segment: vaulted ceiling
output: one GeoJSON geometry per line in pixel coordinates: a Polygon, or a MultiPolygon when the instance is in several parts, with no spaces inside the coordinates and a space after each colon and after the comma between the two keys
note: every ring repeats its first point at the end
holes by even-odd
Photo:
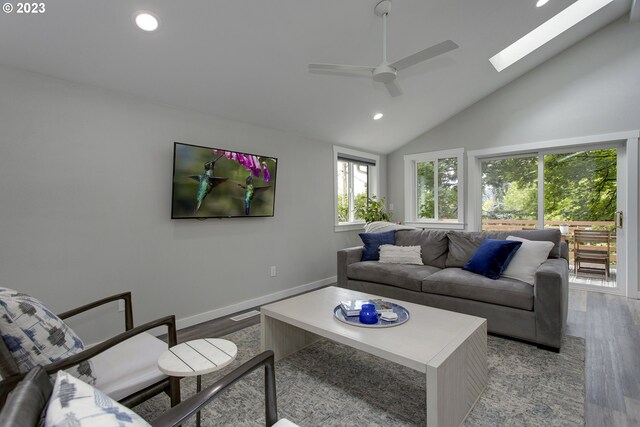
{"type": "Polygon", "coordinates": [[[552,0],[542,8],[535,8],[535,0],[394,0],[389,20],[388,55],[390,62],[450,38],[460,45],[458,50],[402,71],[397,80],[405,94],[392,99],[382,85],[364,77],[350,77],[308,72],[307,65],[311,62],[375,65],[381,62],[382,23],[372,11],[378,0],[271,0],[138,0],[132,1],[58,0],[46,2],[46,13],[37,15],[0,14],[0,64],[123,92],[149,100],[227,118],[384,153],[392,151],[628,12],[632,0],[617,0],[507,70],[497,73],[487,59],[574,2],[570,0],[552,0]],[[132,24],[135,10],[152,10],[160,19],[160,29],[154,33],[144,33],[132,24]],[[373,113],[384,112],[383,120],[372,121],[373,113]]]}

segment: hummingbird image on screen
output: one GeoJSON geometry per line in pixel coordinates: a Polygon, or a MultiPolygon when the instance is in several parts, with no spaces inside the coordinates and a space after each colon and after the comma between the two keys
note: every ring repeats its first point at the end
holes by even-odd
{"type": "Polygon", "coordinates": [[[250,215],[251,204],[255,196],[256,192],[261,192],[270,188],[269,186],[256,187],[253,183],[253,178],[251,174],[246,178],[245,185],[237,184],[244,189],[244,197],[245,215],[250,215]]]}
{"type": "Polygon", "coordinates": [[[253,200],[255,193],[255,187],[253,183],[253,178],[250,174],[246,179],[246,184],[244,187],[245,191],[244,196],[245,214],[248,215],[250,214],[251,203],[253,200]]]}
{"type": "Polygon", "coordinates": [[[194,210],[194,214],[197,213],[207,195],[217,186],[228,180],[226,177],[214,177],[214,170],[215,162],[223,156],[218,156],[216,159],[204,164],[204,173],[200,175],[193,175],[189,177],[199,182],[196,200],[196,205],[194,210]]]}

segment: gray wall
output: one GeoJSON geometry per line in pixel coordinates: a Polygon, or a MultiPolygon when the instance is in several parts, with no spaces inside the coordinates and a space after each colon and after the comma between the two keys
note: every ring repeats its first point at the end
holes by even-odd
{"type": "MultiPolygon", "coordinates": [[[[0,285],[31,293],[58,312],[120,291],[133,290],[136,324],[170,313],[183,318],[335,276],[337,249],[358,244],[357,232],[333,232],[333,145],[274,130],[152,104],[128,96],[0,67],[0,285]],[[275,217],[248,219],[170,220],[173,141],[270,155],[279,158],[275,217]],[[274,279],[269,276],[269,266],[277,265],[278,275],[274,279]]],[[[118,314],[114,306],[100,313],[100,322],[75,322],[91,341],[113,327],[118,314]]],[[[386,176],[380,177],[385,190],[386,176]]]]}
{"type": "Polygon", "coordinates": [[[398,220],[404,219],[404,192],[403,155],[462,147],[469,150],[512,145],[564,138],[640,129],[640,23],[628,24],[628,18],[622,18],[599,31],[419,137],[388,155],[388,190],[389,202],[394,204],[394,217],[398,220]]]}
{"type": "Polygon", "coordinates": [[[468,150],[521,144],[556,139],[640,129],[640,23],[628,24],[628,18],[622,18],[592,35],[428,132],[388,155],[388,182],[389,202],[394,204],[394,213],[397,220],[404,219],[404,174],[403,155],[461,147],[468,150]]]}

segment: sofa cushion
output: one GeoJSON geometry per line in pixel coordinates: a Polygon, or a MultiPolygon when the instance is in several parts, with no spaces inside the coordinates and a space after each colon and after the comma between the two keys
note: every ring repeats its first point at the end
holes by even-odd
{"type": "Polygon", "coordinates": [[[507,306],[519,309],[533,310],[534,288],[528,284],[514,279],[504,278],[493,280],[471,272],[457,268],[448,268],[430,275],[422,281],[422,292],[443,295],[507,306]]]}
{"type": "Polygon", "coordinates": [[[488,238],[502,240],[506,240],[508,236],[513,236],[535,241],[549,241],[554,243],[554,247],[549,254],[549,258],[560,258],[560,248],[561,234],[558,229],[546,229],[544,230],[523,230],[501,231],[475,232],[466,232],[450,231],[447,233],[448,243],[448,252],[445,265],[447,267],[462,267],[471,259],[481,242],[488,238]]]}
{"type": "Polygon", "coordinates": [[[523,230],[501,231],[493,231],[487,232],[487,237],[503,240],[507,239],[508,236],[513,236],[534,241],[549,241],[555,243],[549,254],[548,258],[559,258],[561,254],[560,252],[561,236],[559,229],[545,229],[543,230],[523,230]]]}
{"type": "Polygon", "coordinates": [[[420,230],[415,229],[411,230],[396,230],[396,245],[401,246],[421,246],[421,255],[424,264],[440,268],[444,268],[449,242],[447,235],[447,231],[441,230],[420,230]]]}
{"type": "Polygon", "coordinates": [[[361,261],[375,261],[379,260],[379,245],[388,244],[395,245],[395,231],[391,229],[391,231],[375,233],[360,233],[359,235],[363,243],[363,249],[361,261]]]}
{"type": "Polygon", "coordinates": [[[167,377],[167,375],[161,372],[157,366],[157,361],[160,355],[168,349],[167,344],[149,333],[145,332],[134,336],[118,344],[99,354],[92,359],[97,375],[95,386],[115,400],[120,400],[167,377]]]}
{"type": "Polygon", "coordinates": [[[469,262],[465,264],[464,269],[484,276],[494,280],[498,279],[502,273],[507,267],[516,252],[522,244],[522,242],[506,240],[499,240],[487,238],[482,242],[469,262]]]}
{"type": "Polygon", "coordinates": [[[450,231],[447,233],[448,245],[448,251],[445,265],[447,268],[454,267],[461,268],[472,258],[480,244],[487,238],[486,233],[480,232],[464,232],[450,231]]]}
{"type": "Polygon", "coordinates": [[[350,279],[363,281],[380,283],[416,291],[421,291],[423,279],[441,270],[436,267],[425,265],[389,264],[380,263],[376,261],[366,261],[350,264],[347,268],[347,277],[350,279]]]}

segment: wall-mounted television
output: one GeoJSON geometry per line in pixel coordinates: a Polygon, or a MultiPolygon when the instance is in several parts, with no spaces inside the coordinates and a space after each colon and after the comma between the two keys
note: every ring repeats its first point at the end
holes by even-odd
{"type": "Polygon", "coordinates": [[[199,146],[175,142],[173,162],[172,219],[197,218],[272,217],[274,213],[277,167],[277,159],[272,157],[223,149],[199,146]]]}

